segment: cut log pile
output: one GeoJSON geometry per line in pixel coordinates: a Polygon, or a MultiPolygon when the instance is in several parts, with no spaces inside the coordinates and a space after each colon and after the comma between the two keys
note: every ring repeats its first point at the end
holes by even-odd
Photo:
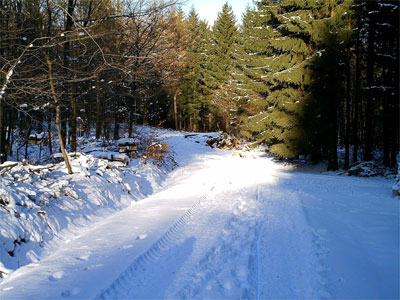
{"type": "Polygon", "coordinates": [[[248,146],[246,142],[240,140],[234,136],[230,135],[226,133],[224,133],[219,136],[215,138],[212,138],[206,141],[207,145],[213,148],[232,150],[232,149],[239,150],[248,150],[248,146]]]}
{"type": "Polygon", "coordinates": [[[126,154],[132,159],[136,159],[138,156],[138,148],[139,142],[136,140],[132,138],[126,138],[118,140],[118,142],[119,152],[122,153],[126,154]]]}

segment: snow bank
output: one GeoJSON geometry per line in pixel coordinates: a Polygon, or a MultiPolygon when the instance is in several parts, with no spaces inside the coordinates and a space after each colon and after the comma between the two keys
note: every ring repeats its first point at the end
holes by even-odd
{"type": "Polygon", "coordinates": [[[104,154],[90,155],[80,154],[70,158],[74,174],[69,175],[63,162],[56,164],[40,166],[24,165],[20,163],[5,163],[0,171],[0,277],[6,276],[9,272],[29,263],[39,260],[43,245],[56,237],[60,231],[84,225],[91,221],[96,221],[112,212],[123,208],[153,192],[157,189],[164,175],[164,171],[151,164],[144,165],[138,160],[133,161],[129,168],[123,167],[130,162],[126,155],[115,153],[123,162],[112,162],[104,159],[109,159],[110,153],[106,152],[104,154]]]}

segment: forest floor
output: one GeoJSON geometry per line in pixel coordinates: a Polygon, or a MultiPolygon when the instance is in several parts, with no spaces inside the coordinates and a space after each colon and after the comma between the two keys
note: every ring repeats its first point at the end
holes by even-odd
{"type": "Polygon", "coordinates": [[[0,299],[144,299],[167,298],[185,299],[190,298],[204,299],[327,298],[399,298],[399,199],[390,195],[393,181],[383,178],[357,178],[321,172],[314,168],[298,169],[292,165],[276,162],[257,151],[243,152],[241,156],[233,156],[234,151],[213,149],[205,145],[206,136],[202,134],[186,135],[172,131],[161,131],[159,137],[169,145],[179,166],[163,179],[152,193],[109,215],[59,233],[56,238],[46,243],[36,259],[10,273],[0,284],[0,299]]]}

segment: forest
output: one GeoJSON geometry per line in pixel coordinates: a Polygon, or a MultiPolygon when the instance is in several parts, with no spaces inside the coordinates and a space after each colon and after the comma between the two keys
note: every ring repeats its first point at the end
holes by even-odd
{"type": "Polygon", "coordinates": [[[394,0],[258,0],[248,7],[239,22],[228,3],[224,4],[213,26],[200,19],[194,8],[186,16],[181,8],[182,2],[177,0],[0,0],[0,141],[1,163],[12,157],[19,160],[26,158],[29,138],[36,134],[46,140],[46,150],[49,155],[64,149],[73,152],[77,150],[77,138],[95,132],[96,139],[120,139],[120,127],[126,128],[128,136],[132,136],[136,125],[150,125],[196,132],[223,131],[239,137],[267,145],[268,151],[278,158],[293,159],[302,156],[316,162],[328,159],[328,170],[345,169],[359,160],[369,161],[379,156],[386,167],[395,167],[399,147],[399,2],[394,0]],[[344,166],[339,165],[338,150],[344,151],[344,166]],[[54,131],[60,139],[60,149],[54,147],[54,131]]]}

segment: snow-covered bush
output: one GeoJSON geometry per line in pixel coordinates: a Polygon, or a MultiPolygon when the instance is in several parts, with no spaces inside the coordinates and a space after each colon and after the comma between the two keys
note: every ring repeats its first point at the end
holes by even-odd
{"type": "Polygon", "coordinates": [[[339,173],[339,175],[354,176],[367,177],[384,176],[388,175],[389,170],[387,168],[380,164],[376,163],[373,161],[365,161],[361,162],[358,162],[354,164],[347,170],[343,172],[339,173]]]}

